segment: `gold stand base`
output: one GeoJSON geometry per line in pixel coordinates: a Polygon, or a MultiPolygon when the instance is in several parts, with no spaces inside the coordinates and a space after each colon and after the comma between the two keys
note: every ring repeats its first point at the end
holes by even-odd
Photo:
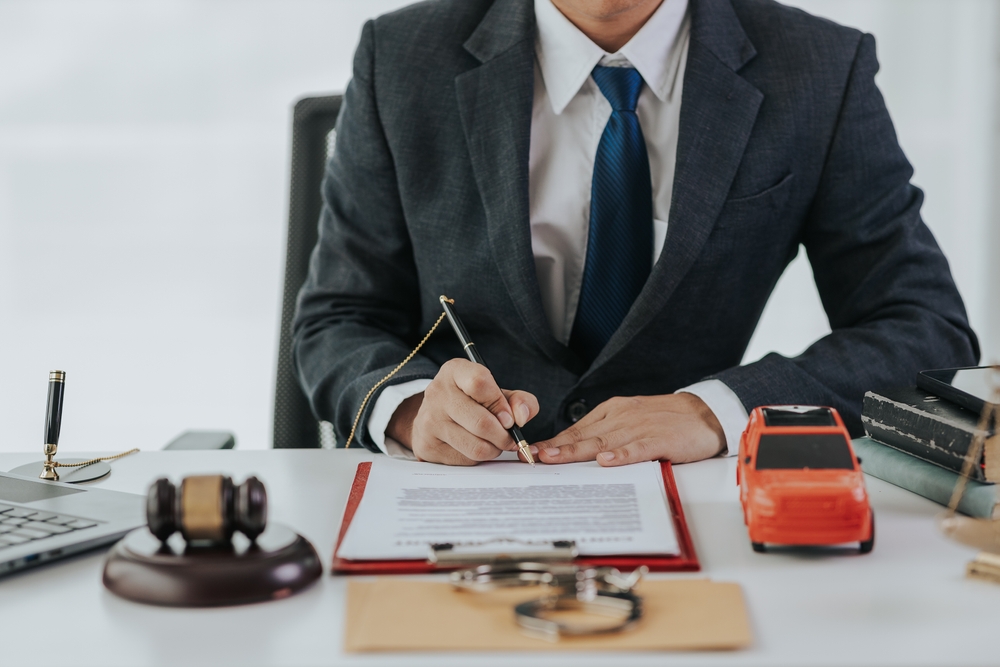
{"type": "MultiPolygon", "coordinates": [[[[20,466],[9,471],[13,474],[53,481],[68,483],[79,483],[92,481],[107,476],[111,471],[111,466],[106,462],[96,462],[87,466],[58,468],[52,470],[57,473],[55,479],[45,477],[45,461],[38,461],[20,466]]],[[[72,458],[70,459],[61,459],[60,463],[80,463],[88,459],[72,458]]]]}

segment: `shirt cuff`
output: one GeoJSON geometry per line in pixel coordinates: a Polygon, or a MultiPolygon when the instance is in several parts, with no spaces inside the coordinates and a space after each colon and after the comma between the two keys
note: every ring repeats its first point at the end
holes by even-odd
{"type": "Polygon", "coordinates": [[[432,380],[425,379],[417,379],[387,387],[381,392],[372,409],[367,425],[369,435],[382,452],[392,457],[415,460],[412,451],[390,437],[386,436],[386,430],[393,415],[403,401],[424,391],[432,380]]]}
{"type": "Polygon", "coordinates": [[[726,446],[720,455],[727,456],[735,455],[738,451],[740,438],[747,425],[749,414],[736,394],[723,381],[716,379],[712,379],[695,383],[679,390],[675,393],[688,393],[698,396],[709,408],[721,424],[725,436],[726,446]]]}

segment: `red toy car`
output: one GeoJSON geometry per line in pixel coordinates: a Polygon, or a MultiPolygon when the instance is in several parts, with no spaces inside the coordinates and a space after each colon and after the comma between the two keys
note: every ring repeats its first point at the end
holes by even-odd
{"type": "Polygon", "coordinates": [[[874,544],[874,518],[866,491],[860,464],[852,449],[849,434],[836,410],[827,407],[807,406],[766,406],[753,409],[747,427],[741,436],[737,475],[745,521],[754,551],[763,552],[766,544],[793,545],[829,545],[859,541],[861,554],[870,552],[874,544]]]}

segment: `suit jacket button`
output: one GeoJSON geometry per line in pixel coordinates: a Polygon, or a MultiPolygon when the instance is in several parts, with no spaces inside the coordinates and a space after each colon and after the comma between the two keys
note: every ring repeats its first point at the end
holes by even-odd
{"type": "Polygon", "coordinates": [[[584,400],[580,399],[572,402],[566,407],[566,418],[572,423],[576,423],[581,419],[589,412],[589,408],[584,400]]]}

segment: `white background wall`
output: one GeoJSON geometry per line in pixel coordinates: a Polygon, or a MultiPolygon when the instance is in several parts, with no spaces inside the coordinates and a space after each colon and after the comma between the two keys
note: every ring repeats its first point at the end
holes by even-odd
{"type": "MultiPolygon", "coordinates": [[[[342,90],[349,78],[351,57],[363,20],[404,4],[404,0],[159,0],[0,0],[0,452],[40,448],[47,372],[55,367],[68,370],[68,382],[61,450],[157,449],[187,427],[235,430],[240,448],[269,447],[287,192],[290,104],[302,94],[342,90]]],[[[916,170],[915,181],[927,191],[924,213],[949,258],[989,358],[1000,358],[1000,325],[988,326],[991,302],[995,319],[1000,299],[1000,273],[988,274],[1000,253],[994,202],[998,7],[992,0],[799,0],[793,4],[876,34],[883,69],[879,78],[902,143],[916,170]]],[[[779,284],[747,355],[752,360],[771,350],[793,355],[828,329],[806,264],[800,257],[779,284]]]]}

